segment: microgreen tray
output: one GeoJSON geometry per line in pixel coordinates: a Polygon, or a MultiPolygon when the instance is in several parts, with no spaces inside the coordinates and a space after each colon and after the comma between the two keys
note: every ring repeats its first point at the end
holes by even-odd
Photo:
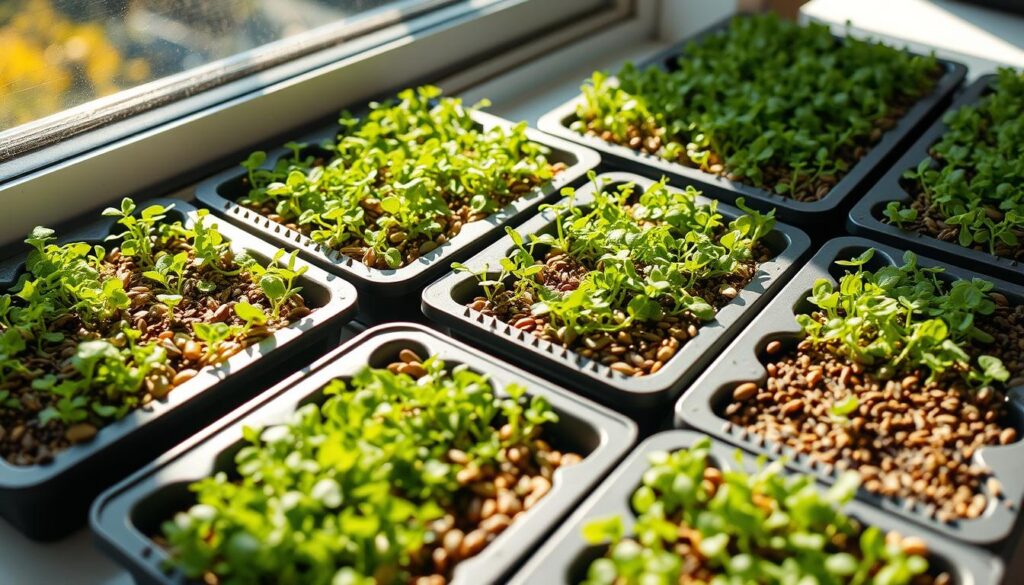
{"type": "Polygon", "coordinates": [[[636,438],[636,428],[630,421],[601,407],[422,326],[398,323],[378,326],[360,335],[172,450],[95,500],[91,513],[91,525],[103,549],[129,569],[139,584],[187,582],[181,573],[164,569],[167,555],[151,538],[162,522],[189,505],[191,495],[187,489],[188,483],[229,467],[234,454],[243,442],[243,427],[282,423],[300,406],[319,399],[321,387],[334,378],[349,378],[365,366],[384,367],[397,360],[401,349],[411,349],[420,355],[437,355],[449,365],[463,364],[490,377],[499,388],[514,382],[525,386],[529,395],[545,396],[560,419],[551,429],[554,448],[571,449],[585,457],[579,464],[555,470],[551,491],[477,555],[456,566],[453,583],[496,583],[521,564],[522,560],[626,454],[636,438]]]}
{"type": "MultiPolygon", "coordinates": [[[[838,472],[782,444],[747,430],[725,418],[724,411],[738,385],[749,382],[764,386],[768,376],[765,364],[768,343],[777,341],[785,348],[792,348],[802,337],[802,330],[794,317],[809,308],[806,300],[816,280],[825,279],[836,282],[844,267],[835,265],[835,261],[855,258],[870,247],[876,250],[867,269],[902,265],[903,252],[862,238],[846,237],[832,240],[822,247],[790,282],[703,375],[695,381],[689,393],[678,401],[675,408],[676,426],[702,432],[772,458],[784,457],[791,468],[816,475],[829,483],[836,479],[838,472]]],[[[987,507],[976,519],[960,518],[941,523],[923,504],[860,490],[857,497],[887,513],[924,526],[955,539],[981,545],[996,545],[1007,539],[1018,523],[1019,507],[1024,497],[1024,470],[1019,463],[1024,451],[1024,440],[1005,445],[982,446],[974,454],[974,461],[988,467],[1001,485],[1001,495],[992,494],[989,484],[983,484],[982,491],[988,498],[987,507]]],[[[1015,428],[1018,438],[1024,430],[1024,395],[1021,387],[1008,389],[1008,414],[1011,428],[1015,428]]],[[[919,267],[943,267],[942,280],[979,278],[977,274],[923,257],[918,257],[919,267]]],[[[985,278],[994,284],[994,290],[1007,298],[1011,306],[1024,302],[1024,287],[998,280],[985,278]]]]}
{"type": "MultiPolygon", "coordinates": [[[[641,443],[604,483],[579,508],[511,580],[514,585],[537,583],[579,583],[585,578],[589,564],[601,555],[604,547],[590,544],[583,538],[582,527],[594,519],[618,515],[623,519],[627,535],[636,521],[630,499],[650,466],[648,457],[652,452],[663,451],[670,452],[691,447],[703,435],[687,431],[667,431],[653,436],[641,443]]],[[[924,539],[929,549],[928,559],[932,567],[948,571],[958,585],[996,585],[1002,580],[1003,564],[984,550],[959,544],[928,531],[905,524],[888,514],[857,501],[852,501],[843,508],[846,513],[867,526],[876,526],[884,531],[898,531],[903,537],[914,536],[924,539]]],[[[743,452],[743,462],[738,464],[733,456],[739,451],[724,443],[713,440],[708,459],[721,470],[741,468],[750,471],[756,468],[753,456],[743,452]]]]}
{"type": "MultiPolygon", "coordinates": [[[[338,277],[311,266],[297,281],[311,313],[216,366],[204,368],[192,379],[174,388],[165,398],[157,400],[100,429],[92,441],[76,444],[56,454],[51,462],[20,467],[0,460],[0,512],[11,524],[30,537],[49,540],[66,534],[84,523],[89,503],[99,492],[224,412],[259,390],[275,372],[276,367],[294,360],[304,361],[335,344],[342,327],[355,311],[356,292],[352,286],[338,277]]],[[[215,224],[236,254],[245,251],[264,263],[273,257],[276,247],[208,215],[202,221],[215,224]]],[[[81,241],[106,246],[104,238],[114,232],[114,218],[106,218],[61,235],[60,242],[81,241]]],[[[24,270],[24,245],[8,248],[0,265],[0,285],[5,291],[15,283],[24,270]]],[[[144,202],[174,206],[164,221],[181,221],[190,226],[196,220],[195,207],[181,200],[159,199],[144,202]]]]}
{"type": "MultiPolygon", "coordinates": [[[[1024,266],[1018,261],[962,246],[954,241],[945,241],[916,231],[904,229],[882,220],[882,213],[889,201],[895,201],[908,205],[914,198],[904,187],[902,175],[908,170],[915,169],[922,160],[930,160],[929,151],[932,145],[947,132],[948,127],[940,116],[904,153],[885,174],[851,210],[847,222],[850,233],[876,239],[888,244],[921,252],[937,259],[1014,282],[1024,282],[1024,266]]],[[[995,76],[987,75],[981,77],[958,95],[947,111],[974,104],[987,93],[995,76]]]]}
{"type": "MultiPolygon", "coordinates": [[[[931,94],[924,97],[911,107],[895,126],[884,133],[880,139],[825,196],[816,201],[800,202],[769,191],[676,163],[592,136],[587,136],[570,129],[571,124],[577,120],[577,106],[584,100],[581,94],[545,114],[538,120],[538,127],[544,132],[585,145],[598,151],[605,165],[655,178],[666,174],[676,181],[700,183],[706,195],[732,203],[739,197],[745,197],[748,206],[764,211],[775,208],[779,219],[815,234],[820,232],[828,236],[835,235],[833,226],[827,222],[841,218],[849,207],[887,167],[887,163],[925,127],[948,102],[965,77],[966,67],[960,64],[939,59],[943,72],[931,94]]],[[[638,69],[656,67],[667,70],[676,70],[679,57],[685,55],[685,44],[700,40],[726,29],[733,17],[729,17],[700,32],[687,41],[664,51],[637,65],[638,69]]]]}
{"type": "MultiPolygon", "coordinates": [[[[496,318],[474,311],[466,306],[478,292],[477,277],[463,272],[449,274],[423,291],[423,312],[432,320],[450,329],[454,335],[468,339],[632,417],[645,429],[651,429],[660,424],[665,411],[678,394],[757,312],[797,268],[799,261],[809,249],[810,241],[801,230],[776,222],[774,229],[762,242],[775,254],[772,259],[760,265],[753,279],[733,301],[720,309],[713,320],[702,325],[697,336],[691,339],[656,373],[638,378],[630,377],[563,347],[541,339],[496,318]]],[[[473,272],[496,266],[513,248],[512,237],[506,236],[465,263],[473,272]]],[[[516,228],[524,236],[554,232],[555,216],[548,209],[516,228]]],[[[610,190],[623,183],[635,183],[639,189],[647,189],[654,181],[627,173],[606,173],[596,178],[610,190]]],[[[590,183],[576,190],[575,205],[585,208],[593,197],[594,185],[590,183]]],[[[740,209],[720,204],[717,210],[730,221],[741,214],[740,209]]],[[[697,203],[709,203],[707,198],[697,197],[697,203]]]]}
{"type": "MultiPolygon", "coordinates": [[[[599,163],[600,158],[594,151],[528,128],[525,133],[530,140],[551,148],[548,158],[552,163],[561,162],[568,166],[550,181],[483,219],[465,224],[457,236],[408,265],[397,269],[383,269],[371,268],[347,255],[319,244],[300,232],[290,229],[236,202],[247,190],[245,183],[246,172],[239,165],[224,171],[200,183],[195,190],[197,199],[216,213],[274,243],[290,249],[298,249],[304,258],[330,272],[341,275],[354,284],[360,293],[360,318],[368,323],[401,318],[415,318],[419,315],[416,305],[419,293],[425,285],[449,270],[451,262],[468,257],[498,236],[501,226],[519,221],[530,215],[536,207],[582,177],[599,163]]],[[[514,126],[511,122],[481,111],[474,111],[470,114],[482,129],[514,126]]],[[[300,142],[316,145],[335,137],[338,127],[332,126],[302,137],[300,142]]],[[[262,168],[272,168],[280,158],[292,155],[292,151],[282,147],[268,152],[262,168]]],[[[329,152],[311,145],[303,153],[317,153],[329,158],[329,152]]]]}

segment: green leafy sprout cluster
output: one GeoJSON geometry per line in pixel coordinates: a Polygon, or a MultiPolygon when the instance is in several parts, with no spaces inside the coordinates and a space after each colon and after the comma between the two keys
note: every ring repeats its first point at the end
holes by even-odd
{"type": "Polygon", "coordinates": [[[32,249],[26,257],[25,271],[9,292],[0,296],[0,383],[16,386],[0,393],[0,414],[21,419],[37,418],[39,427],[56,420],[69,424],[87,421],[99,424],[120,418],[142,403],[147,380],[159,381],[165,391],[174,373],[165,347],[152,333],[137,328],[130,314],[140,308],[125,288],[125,258],[135,270],[136,285],[147,284],[156,300],[148,307],[160,306],[174,328],[176,307],[192,287],[201,294],[217,293],[224,284],[246,279],[258,282],[267,300],[265,308],[243,301],[233,307],[242,325],[194,323],[190,336],[207,343],[208,363],[217,362],[219,342],[245,338],[253,328],[282,320],[282,308],[302,290],[294,284],[305,268],[296,268],[294,254],[285,261],[281,250],[270,265],[264,267],[251,258],[234,255],[216,226],[203,221],[205,210],[190,228],[179,221],[165,221],[171,208],[153,204],[137,212],[135,202],[125,198],[119,208],[108,208],[103,215],[115,217],[123,231],[108,238],[120,244],[112,254],[104,246],[78,242],[58,244],[54,230],[37,226],[26,240],[32,249]],[[17,392],[36,392],[47,406],[35,415],[18,399],[17,392]]]}
{"type": "Polygon", "coordinates": [[[543,426],[558,419],[543,396],[526,397],[523,386],[507,385],[504,396],[498,395],[487,377],[460,365],[448,369],[436,355],[422,362],[427,374],[418,380],[383,369],[364,368],[347,383],[338,378],[322,389],[326,399],[321,405],[309,403],[298,409],[286,424],[244,430],[245,447],[236,455],[237,480],[222,472],[191,485],[198,502],[163,525],[173,564],[193,579],[212,572],[225,585],[248,583],[385,584],[411,582],[413,560],[433,536],[428,525],[449,511],[461,485],[456,477],[461,469],[497,464],[502,448],[520,445],[540,434],[543,426]],[[446,455],[452,448],[466,453],[466,462],[453,463],[446,455]],[[512,432],[498,433],[507,424],[512,432]]]}
{"type": "Polygon", "coordinates": [[[417,255],[433,249],[441,236],[452,237],[459,230],[454,224],[479,219],[497,211],[553,177],[555,166],[548,162],[549,149],[527,139],[525,122],[508,128],[497,126],[485,131],[471,117],[472,110],[489,105],[486,101],[466,109],[458,98],[441,97],[441,90],[430,85],[399,92],[397,101],[373,103],[364,118],[343,111],[340,120],[341,129],[335,142],[323,145],[331,153],[328,161],[306,154],[305,144],[288,143],[293,155],[281,158],[272,169],[261,168],[267,157],[263,151],[254,152],[245,162],[250,190],[239,202],[259,210],[270,210],[285,223],[292,224],[316,242],[352,256],[373,267],[395,269],[407,264],[417,255]]]}
{"type": "MultiPolygon", "coordinates": [[[[665,179],[638,193],[634,183],[619,184],[615,189],[602,185],[592,172],[590,178],[595,187],[593,200],[585,206],[577,205],[574,188],[562,189],[567,198],[558,204],[541,207],[556,214],[556,233],[531,234],[528,241],[512,228],[506,228],[516,247],[512,255],[501,260],[501,272],[495,278],[486,268],[477,274],[482,288],[491,298],[508,285],[517,298],[529,291],[534,316],[546,316],[554,328],[569,330],[580,336],[595,332],[625,330],[636,322],[657,322],[665,315],[689,314],[702,321],[713,320],[716,310],[703,290],[711,281],[739,274],[751,265],[755,244],[774,229],[774,211],[764,215],[737,202],[745,213],[729,223],[717,209],[717,201],[698,202],[699,192],[689,185],[684,191],[669,190],[665,179]],[[554,291],[537,278],[545,266],[538,258],[542,249],[565,253],[589,270],[574,290],[566,293],[554,291]]],[[[456,270],[472,271],[459,263],[455,265],[456,270]]]]}
{"type": "Polygon", "coordinates": [[[692,448],[671,452],[657,452],[650,454],[650,468],[643,474],[642,483],[632,494],[631,505],[637,516],[631,537],[626,535],[621,517],[597,518],[584,526],[583,535],[593,544],[608,544],[608,553],[590,564],[584,581],[585,585],[626,585],[682,583],[680,575],[696,575],[698,581],[718,585],[753,583],[768,585],[815,583],[822,585],[852,584],[898,585],[910,583],[929,569],[925,557],[907,553],[898,542],[888,542],[881,530],[873,526],[864,528],[840,509],[853,498],[860,481],[855,471],[846,473],[827,492],[818,488],[810,475],[785,475],[781,461],[761,466],[753,475],[737,469],[717,473],[718,485],[708,480],[710,440],[702,438],[692,448]],[[679,552],[679,544],[685,544],[686,559],[679,552]]]}
{"type": "Polygon", "coordinates": [[[878,138],[877,129],[893,123],[901,108],[931,91],[939,70],[936,58],[917,56],[882,45],[847,37],[837,42],[827,26],[815,24],[801,26],[770,15],[737,17],[724,29],[687,46],[676,67],[666,70],[655,66],[640,70],[628,62],[614,78],[598,71],[582,88],[583,96],[571,129],[581,133],[591,132],[607,140],[644,150],[658,157],[729,177],[753,186],[802,199],[819,199],[821,184],[832,185],[856,163],[858,147],[867,147],[878,138]]]}
{"type": "Polygon", "coordinates": [[[891,377],[924,366],[928,368],[932,381],[947,371],[959,373],[967,383],[981,387],[1008,380],[1009,374],[999,358],[981,354],[973,364],[969,350],[976,345],[985,346],[995,339],[977,326],[978,317],[992,314],[996,306],[989,294],[993,288],[992,283],[978,278],[947,283],[939,278],[942,268],[920,268],[913,253],[905,252],[903,266],[884,266],[873,272],[864,268],[874,255],[874,249],[869,248],[856,259],[836,261],[839,265],[850,267],[837,285],[826,279],[817,280],[808,299],[818,311],[814,315],[802,314],[797,317],[809,340],[817,344],[829,344],[845,357],[857,362],[874,366],[881,377],[891,377]]]}
{"type": "MultiPolygon", "coordinates": [[[[972,105],[966,105],[948,113],[943,120],[948,129],[930,150],[931,157],[921,161],[917,168],[906,171],[903,176],[919,197],[925,215],[935,215],[947,225],[956,227],[959,245],[966,247],[982,246],[995,255],[999,246],[1017,247],[1024,232],[1024,73],[1008,68],[1000,68],[988,94],[972,105]]],[[[901,227],[917,223],[921,214],[917,208],[892,200],[883,212],[888,221],[901,227]]]]}

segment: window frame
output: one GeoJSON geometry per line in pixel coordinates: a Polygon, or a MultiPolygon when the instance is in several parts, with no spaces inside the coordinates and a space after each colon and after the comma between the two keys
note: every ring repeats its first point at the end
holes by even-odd
{"type": "Polygon", "coordinates": [[[483,0],[437,0],[444,4],[407,21],[389,25],[169,104],[158,106],[79,134],[59,138],[51,144],[0,163],[0,201],[6,201],[8,211],[0,220],[3,243],[11,243],[36,224],[54,225],[128,194],[142,199],[175,191],[234,161],[255,147],[300,134],[306,129],[333,119],[342,107],[384,95],[401,87],[451,77],[459,81],[444,88],[452,94],[519,64],[599,30],[630,19],[639,0],[483,0]],[[423,55],[431,55],[429,66],[424,68],[423,55]]]}

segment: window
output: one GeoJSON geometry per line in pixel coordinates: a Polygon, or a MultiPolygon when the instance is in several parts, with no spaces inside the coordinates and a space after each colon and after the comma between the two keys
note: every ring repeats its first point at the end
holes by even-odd
{"type": "MultiPolygon", "coordinates": [[[[443,2],[424,0],[10,0],[0,3],[0,141],[5,142],[5,158],[46,144],[39,133],[18,132],[17,128],[76,114],[83,130],[125,114],[203,90],[340,41],[358,25],[391,23],[443,2]],[[101,107],[96,98],[107,98],[101,107]],[[137,98],[145,94],[145,104],[137,98]]],[[[75,128],[62,128],[61,137],[75,132],[75,128]]]]}

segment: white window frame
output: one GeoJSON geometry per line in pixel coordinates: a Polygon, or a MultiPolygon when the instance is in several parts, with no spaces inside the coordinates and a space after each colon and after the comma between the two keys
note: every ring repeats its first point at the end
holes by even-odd
{"type": "Polygon", "coordinates": [[[445,89],[455,94],[518,63],[522,63],[601,30],[633,23],[642,5],[646,30],[653,22],[649,0],[470,0],[442,6],[408,21],[387,26],[331,47],[175,102],[78,135],[0,163],[0,202],[6,211],[0,217],[0,245],[17,241],[35,225],[57,225],[126,195],[144,199],[183,187],[203,176],[240,160],[251,149],[276,139],[286,140],[306,126],[331,120],[343,106],[358,103],[404,86],[448,78],[445,89]]]}

